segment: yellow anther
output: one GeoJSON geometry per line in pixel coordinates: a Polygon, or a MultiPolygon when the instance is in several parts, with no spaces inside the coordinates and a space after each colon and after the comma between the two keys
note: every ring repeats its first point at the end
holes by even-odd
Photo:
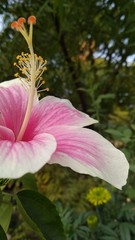
{"type": "Polygon", "coordinates": [[[19,77],[19,73],[15,73],[14,75],[15,77],[19,77]]]}
{"type": "MultiPolygon", "coordinates": [[[[16,57],[18,61],[18,64],[16,63],[13,64],[20,70],[22,74],[26,76],[27,80],[25,81],[30,82],[31,82],[31,70],[32,58],[31,54],[26,53],[22,52],[21,55],[19,55],[16,57]]],[[[46,65],[47,61],[42,58],[41,56],[37,56],[37,54],[34,54],[34,62],[35,68],[34,79],[33,79],[36,83],[36,88],[39,89],[41,85],[43,85],[45,82],[41,76],[46,69],[47,69],[45,65],[46,65]]],[[[46,90],[45,88],[44,90],[46,90]]]]}

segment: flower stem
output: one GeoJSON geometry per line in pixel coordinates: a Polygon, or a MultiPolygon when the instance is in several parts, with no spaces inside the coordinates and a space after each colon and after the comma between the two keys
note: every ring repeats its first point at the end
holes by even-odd
{"type": "Polygon", "coordinates": [[[99,208],[100,207],[96,206],[96,212],[99,219],[100,225],[102,222],[102,220],[99,208]]]}

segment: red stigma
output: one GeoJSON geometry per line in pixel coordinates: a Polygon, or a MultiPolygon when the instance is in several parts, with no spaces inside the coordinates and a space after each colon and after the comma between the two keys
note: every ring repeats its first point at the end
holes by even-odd
{"type": "Polygon", "coordinates": [[[25,23],[26,21],[26,19],[22,17],[21,16],[18,20],[18,23],[21,24],[25,23]]]}
{"type": "Polygon", "coordinates": [[[18,22],[17,21],[13,21],[11,24],[11,28],[16,29],[18,28],[18,22]]]}
{"type": "Polygon", "coordinates": [[[36,24],[36,17],[34,16],[30,16],[28,19],[28,24],[36,24]]]}

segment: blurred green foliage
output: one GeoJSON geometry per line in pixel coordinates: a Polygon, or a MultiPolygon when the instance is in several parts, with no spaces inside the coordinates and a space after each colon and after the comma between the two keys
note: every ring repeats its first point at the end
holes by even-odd
{"type": "MultiPolygon", "coordinates": [[[[17,55],[22,52],[28,52],[27,46],[21,37],[18,32],[13,31],[10,27],[11,22],[22,16],[27,18],[30,14],[37,16],[37,23],[34,28],[34,42],[35,52],[48,61],[48,70],[44,76],[46,82],[46,86],[50,88],[49,94],[64,98],[70,99],[75,106],[99,120],[100,124],[96,124],[94,128],[111,141],[116,147],[121,149],[126,155],[131,165],[128,183],[121,192],[107,185],[111,192],[113,197],[111,201],[99,210],[101,216],[102,222],[98,222],[94,228],[90,228],[87,224],[87,216],[97,214],[96,209],[89,205],[86,199],[86,194],[89,189],[95,186],[106,185],[100,180],[75,173],[68,169],[65,169],[59,166],[45,166],[40,172],[36,174],[36,180],[39,190],[59,205],[58,208],[67,232],[67,237],[71,240],[88,239],[95,240],[99,239],[108,240],[130,240],[135,239],[135,232],[134,228],[135,218],[135,189],[134,185],[135,179],[135,70],[134,66],[135,40],[135,0],[125,0],[121,1],[113,0],[74,0],[70,1],[66,0],[2,0],[0,3],[0,10],[2,25],[2,30],[0,34],[0,82],[12,79],[17,70],[13,65],[17,55]]],[[[30,230],[25,227],[20,218],[14,232],[13,225],[17,224],[13,215],[9,232],[13,240],[26,239],[34,239],[34,235],[30,235],[30,230]]],[[[9,190],[21,188],[21,182],[11,182],[8,186],[9,190]]],[[[42,93],[42,97],[47,93],[42,93]]]]}

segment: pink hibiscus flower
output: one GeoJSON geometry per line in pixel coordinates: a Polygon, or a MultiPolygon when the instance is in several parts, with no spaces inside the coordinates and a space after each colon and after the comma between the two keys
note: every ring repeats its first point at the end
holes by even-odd
{"type": "Polygon", "coordinates": [[[45,69],[46,62],[41,58],[34,54],[32,43],[32,27],[36,20],[34,16],[31,16],[28,20],[30,27],[29,35],[26,31],[24,24],[26,20],[24,18],[20,18],[17,22],[12,22],[12,27],[20,31],[25,38],[28,44],[30,50],[30,54],[23,54],[17,57],[19,60],[17,66],[26,76],[26,78],[19,78],[0,84],[0,178],[18,178],[29,172],[33,173],[37,171],[47,163],[51,164],[56,163],[70,168],[77,172],[87,174],[101,178],[120,189],[124,184],[125,186],[128,173],[129,165],[123,153],[117,149],[108,141],[96,132],[82,127],[98,122],[86,114],[74,108],[68,100],[58,98],[51,96],[46,97],[39,101],[37,97],[37,89],[41,83],[42,84],[41,74],[45,69]]]}

